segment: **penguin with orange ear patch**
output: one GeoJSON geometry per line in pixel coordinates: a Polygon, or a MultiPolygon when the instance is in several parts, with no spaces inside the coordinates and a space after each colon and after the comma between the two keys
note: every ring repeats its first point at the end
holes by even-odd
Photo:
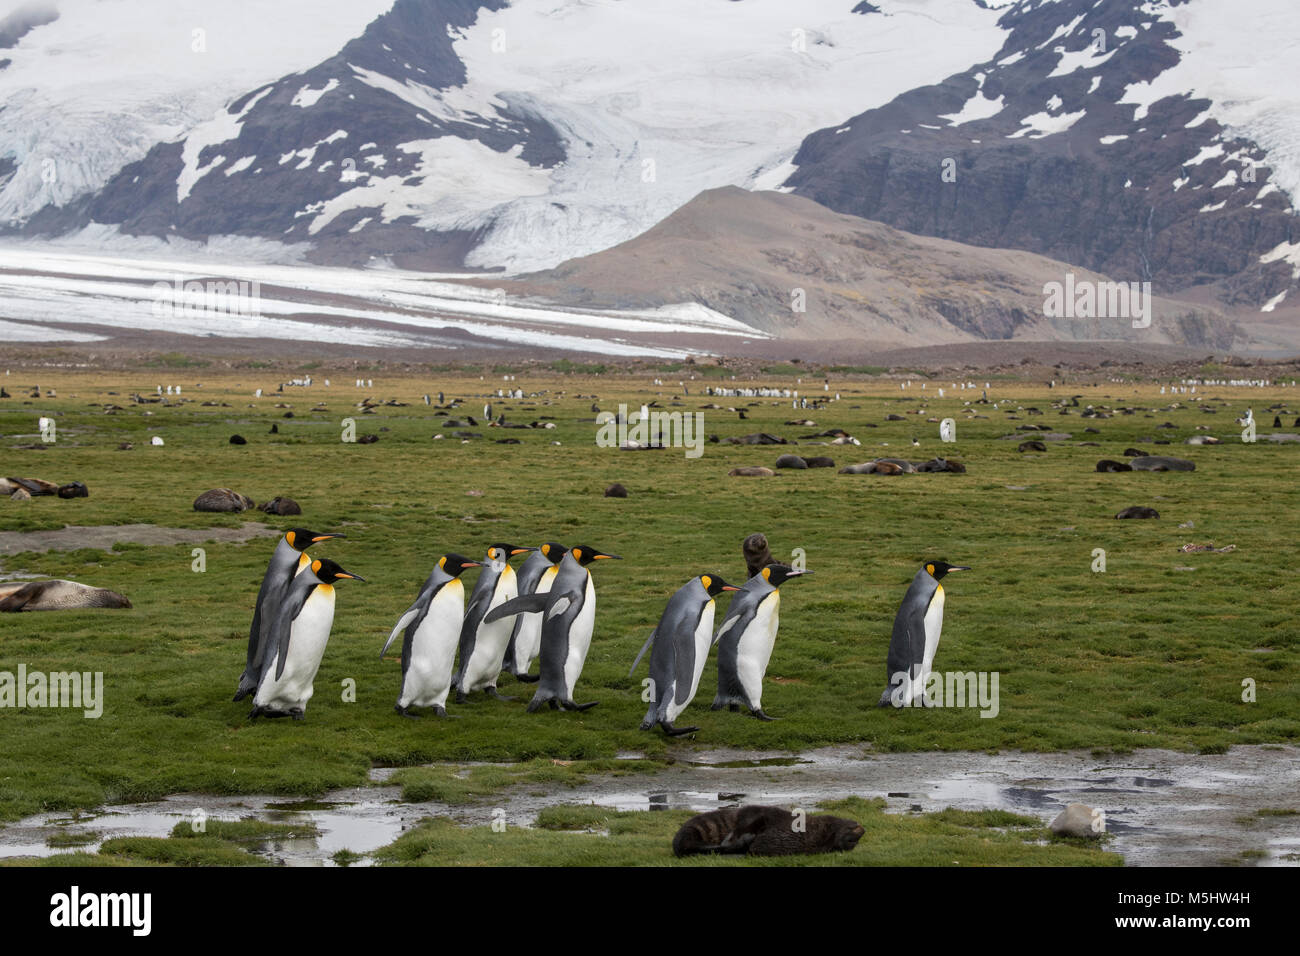
{"type": "Polygon", "coordinates": [[[304,552],[313,544],[333,538],[346,537],[341,533],[320,533],[302,528],[291,528],[284,534],[273,553],[259,590],[249,636],[246,665],[233,700],[237,702],[255,691],[262,670],[267,643],[267,635],[294,578],[312,559],[304,552]]]}
{"type": "Polygon", "coordinates": [[[406,718],[419,716],[408,711],[412,707],[429,707],[439,716],[446,716],[445,703],[452,681],[452,671],[465,611],[465,591],[460,576],[464,569],[481,565],[459,554],[451,553],[440,557],[413,604],[405,611],[392,630],[380,654],[381,659],[399,633],[403,633],[402,656],[402,682],[395,710],[406,718]]]}
{"type": "Polygon", "coordinates": [[[762,710],[762,683],[779,627],[780,585],[792,578],[813,573],[781,564],[772,564],[763,568],[748,581],[732,601],[727,614],[714,639],[719,646],[718,663],[718,689],[711,709],[718,710],[725,706],[735,712],[742,703],[760,720],[776,720],[762,710]]]}
{"type": "Polygon", "coordinates": [[[639,729],[650,730],[658,723],[669,736],[679,736],[697,731],[698,727],[675,728],[673,723],[695,696],[711,644],[715,610],[714,598],[723,591],[740,591],[714,574],[703,574],[691,579],[670,598],[658,625],[633,663],[629,676],[634,672],[642,657],[653,646],[650,662],[649,708],[639,729]]]}
{"type": "Polygon", "coordinates": [[[945,597],[940,580],[950,572],[970,570],[967,566],[957,566],[941,560],[927,562],[915,575],[895,618],[887,660],[887,685],[878,702],[878,706],[923,706],[925,685],[930,674],[941,635],[945,597]]]}
{"type": "Polygon", "coordinates": [[[365,580],[327,559],[316,559],[301,571],[294,580],[272,623],[250,719],[260,716],[304,718],[306,704],[314,693],[313,683],[329,639],[334,614],[335,596],[334,583],[341,579],[365,580]]]}

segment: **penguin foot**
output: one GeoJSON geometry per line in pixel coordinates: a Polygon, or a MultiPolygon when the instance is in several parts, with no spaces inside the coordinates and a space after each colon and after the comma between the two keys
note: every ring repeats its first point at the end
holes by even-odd
{"type": "Polygon", "coordinates": [[[243,699],[251,693],[251,689],[245,689],[241,687],[232,699],[232,702],[237,702],[243,699]]]}
{"type": "Polygon", "coordinates": [[[667,735],[673,737],[677,737],[693,733],[698,732],[699,727],[695,726],[680,728],[675,727],[667,722],[661,722],[660,725],[667,735]]]}
{"type": "Polygon", "coordinates": [[[537,683],[540,679],[540,675],[531,675],[524,673],[526,674],[516,674],[514,675],[519,682],[528,683],[537,683]]]}
{"type": "Polygon", "coordinates": [[[533,713],[540,709],[544,703],[550,705],[551,709],[555,709],[557,705],[553,700],[545,700],[534,697],[527,706],[526,713],[533,713]]]}
{"type": "Polygon", "coordinates": [[[730,703],[728,706],[728,711],[734,713],[739,711],[739,705],[735,703],[730,703]]]}
{"type": "Polygon", "coordinates": [[[767,714],[760,708],[752,711],[752,716],[763,721],[776,721],[780,719],[767,714]]]}
{"type": "Polygon", "coordinates": [[[421,715],[409,712],[409,708],[396,704],[393,709],[401,716],[412,719],[420,719],[421,715]]]}
{"type": "Polygon", "coordinates": [[[254,707],[249,713],[247,718],[250,722],[255,720],[262,715],[263,711],[262,707],[254,707]]]}
{"type": "Polygon", "coordinates": [[[505,701],[516,701],[517,697],[501,695],[494,686],[489,686],[485,689],[485,693],[489,696],[498,700],[505,701]]]}
{"type": "Polygon", "coordinates": [[[299,708],[294,708],[289,711],[288,714],[294,721],[301,721],[305,719],[305,712],[299,708]]]}
{"type": "Polygon", "coordinates": [[[597,700],[582,704],[578,704],[571,700],[566,700],[561,702],[561,706],[563,706],[565,710],[577,712],[582,712],[591,709],[599,703],[597,700]]]}
{"type": "Polygon", "coordinates": [[[456,703],[461,704],[465,703],[467,696],[465,692],[458,687],[456,691],[456,698],[455,696],[456,703]]]}

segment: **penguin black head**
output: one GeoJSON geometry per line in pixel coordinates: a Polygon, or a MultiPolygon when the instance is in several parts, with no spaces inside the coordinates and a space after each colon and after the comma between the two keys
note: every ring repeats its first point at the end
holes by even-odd
{"type": "Polygon", "coordinates": [[[812,573],[812,571],[795,569],[789,566],[777,563],[773,563],[761,569],[758,573],[774,587],[778,587],[788,579],[812,573]]]}
{"type": "Polygon", "coordinates": [[[926,571],[937,580],[941,580],[946,574],[952,571],[957,571],[970,570],[970,566],[956,566],[942,560],[936,561],[927,561],[925,565],[926,571]]]}
{"type": "Polygon", "coordinates": [[[355,574],[346,571],[335,562],[329,559],[316,559],[311,562],[311,571],[320,581],[326,584],[332,584],[339,579],[353,579],[364,583],[365,579],[355,574]]]}
{"type": "Polygon", "coordinates": [[[347,537],[342,533],[319,533],[303,528],[291,528],[285,534],[285,541],[296,550],[302,552],[315,543],[329,539],[347,537]]]}
{"type": "Polygon", "coordinates": [[[568,549],[564,546],[555,542],[546,542],[537,549],[554,564],[558,564],[568,549]]]}
{"type": "Polygon", "coordinates": [[[720,576],[712,574],[704,574],[700,576],[700,582],[710,597],[715,597],[724,591],[740,591],[739,587],[731,585],[724,581],[720,576]]]}
{"type": "Polygon", "coordinates": [[[569,554],[580,564],[585,567],[597,560],[604,559],[617,559],[621,560],[620,556],[601,552],[594,548],[584,545],[570,548],[569,554]]]}
{"type": "Polygon", "coordinates": [[[458,576],[467,568],[482,566],[479,562],[473,561],[457,553],[450,553],[439,558],[438,567],[454,578],[458,576]]]}
{"type": "Polygon", "coordinates": [[[526,547],[520,547],[504,543],[498,543],[490,546],[487,552],[488,558],[493,561],[500,560],[507,561],[512,557],[519,554],[537,550],[536,548],[526,547]]]}

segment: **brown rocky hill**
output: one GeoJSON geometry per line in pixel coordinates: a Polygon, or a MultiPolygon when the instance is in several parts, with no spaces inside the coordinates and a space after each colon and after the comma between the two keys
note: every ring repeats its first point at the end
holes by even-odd
{"type": "Polygon", "coordinates": [[[1050,317],[1045,314],[1044,284],[1051,282],[1109,281],[1105,276],[1025,251],[985,248],[907,233],[883,224],[835,212],[800,196],[727,187],[704,192],[634,240],[545,271],[493,282],[516,294],[532,295],[578,307],[624,309],[694,301],[779,338],[793,340],[851,340],[881,346],[917,346],[995,340],[1087,341],[1104,340],[1230,350],[1246,345],[1246,333],[1212,306],[1158,298],[1152,299],[1150,328],[1136,329],[1126,317],[1050,317]],[[801,291],[804,311],[797,308],[801,291]]]}

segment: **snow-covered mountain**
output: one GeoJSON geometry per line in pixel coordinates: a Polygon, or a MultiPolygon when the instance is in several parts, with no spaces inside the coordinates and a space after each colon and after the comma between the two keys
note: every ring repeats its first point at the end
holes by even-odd
{"type": "Polygon", "coordinates": [[[727,186],[793,191],[837,211],[976,246],[1027,250],[1125,281],[1151,279],[1160,294],[1195,292],[1206,302],[1241,310],[1288,310],[1300,304],[1300,245],[1294,209],[1300,189],[1300,97],[1294,90],[1289,50],[1300,43],[1300,6],[1288,0],[786,0],[237,0],[41,0],[0,12],[0,243],[45,238],[125,254],[134,246],[242,250],[244,260],[435,269],[541,270],[633,240],[708,190],[727,186]]]}
{"type": "Polygon", "coordinates": [[[794,160],[798,168],[785,185],[829,207],[916,232],[984,246],[1027,249],[1127,280],[1150,280],[1165,292],[1210,284],[1222,304],[1271,310],[1297,289],[1300,261],[1295,203],[1300,187],[1300,97],[1294,85],[1294,50],[1300,39],[1300,7],[1289,0],[1056,0],[1024,0],[1008,8],[999,23],[1008,33],[998,53],[934,85],[915,88],[887,104],[808,137],[794,160]]]}

